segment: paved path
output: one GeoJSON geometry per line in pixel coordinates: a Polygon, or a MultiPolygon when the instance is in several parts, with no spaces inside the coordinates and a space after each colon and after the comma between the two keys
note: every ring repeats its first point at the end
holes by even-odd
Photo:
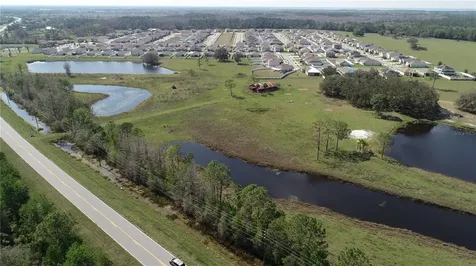
{"type": "Polygon", "coordinates": [[[143,265],[166,266],[173,255],[153,240],[90,192],[82,186],[37,150],[17,133],[13,128],[0,117],[0,136],[14,151],[57,190],[121,246],[134,257],[143,265]]]}

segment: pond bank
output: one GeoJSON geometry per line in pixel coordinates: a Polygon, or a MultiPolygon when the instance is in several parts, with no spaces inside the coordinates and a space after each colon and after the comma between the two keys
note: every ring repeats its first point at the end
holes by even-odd
{"type": "Polygon", "coordinates": [[[448,209],[426,204],[368,189],[348,183],[344,183],[323,176],[284,171],[278,171],[247,163],[241,160],[233,158],[207,148],[199,144],[187,142],[180,142],[184,153],[190,152],[195,155],[195,161],[203,167],[213,159],[230,166],[232,179],[237,183],[243,186],[254,184],[266,187],[272,197],[281,199],[296,198],[303,202],[328,208],[336,212],[361,220],[384,224],[392,227],[401,228],[472,249],[476,249],[476,244],[473,240],[476,236],[476,216],[454,211],[448,209]]]}

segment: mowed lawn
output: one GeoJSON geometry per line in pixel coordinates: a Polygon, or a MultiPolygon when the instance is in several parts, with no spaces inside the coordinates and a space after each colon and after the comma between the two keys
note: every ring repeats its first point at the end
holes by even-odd
{"type": "MultiPolygon", "coordinates": [[[[418,57],[418,58],[432,62],[435,66],[440,61],[452,67],[461,72],[467,69],[471,72],[476,72],[476,42],[450,40],[444,39],[422,38],[417,38],[419,41],[419,45],[427,48],[427,51],[415,51],[410,48],[406,38],[400,39],[396,39],[385,36],[381,36],[377,34],[368,33],[363,37],[355,37],[359,40],[368,43],[374,44],[390,50],[396,50],[402,53],[418,57]]],[[[352,33],[346,32],[335,32],[344,35],[348,34],[352,37],[352,33]]]]}
{"type": "Polygon", "coordinates": [[[215,46],[218,45],[222,46],[225,45],[233,45],[234,32],[223,32],[220,36],[215,42],[214,44],[215,46]]]}
{"type": "MultiPolygon", "coordinates": [[[[171,211],[167,206],[163,207],[156,206],[126,191],[122,191],[115,185],[105,180],[99,173],[95,172],[50,144],[49,141],[59,137],[54,135],[48,136],[27,137],[30,127],[12,112],[4,104],[0,103],[2,116],[25,137],[45,154],[53,160],[82,184],[120,213],[126,217],[159,242],[178,255],[191,265],[249,265],[254,263],[247,261],[243,261],[220,248],[210,239],[187,227],[181,219],[171,221],[163,217],[171,211]]],[[[322,208],[312,207],[281,200],[276,201],[288,214],[305,213],[315,217],[321,221],[326,229],[331,261],[335,261],[340,251],[347,247],[357,246],[363,250],[371,259],[374,265],[418,265],[441,266],[452,265],[456,266],[471,265],[476,262],[476,252],[444,243],[406,231],[361,221],[343,216],[322,208]]],[[[45,194],[51,200],[62,210],[72,214],[78,222],[78,229],[83,238],[95,247],[103,249],[116,265],[137,265],[136,261],[125,252],[36,173],[7,146],[2,142],[0,148],[21,172],[29,187],[37,193],[45,194]]]]}

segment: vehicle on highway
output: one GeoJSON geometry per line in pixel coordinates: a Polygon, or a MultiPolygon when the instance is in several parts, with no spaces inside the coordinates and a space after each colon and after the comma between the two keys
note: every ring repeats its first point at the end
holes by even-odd
{"type": "Polygon", "coordinates": [[[186,266],[184,262],[183,263],[180,259],[176,258],[173,258],[170,262],[169,261],[170,265],[175,266],[186,266]]]}

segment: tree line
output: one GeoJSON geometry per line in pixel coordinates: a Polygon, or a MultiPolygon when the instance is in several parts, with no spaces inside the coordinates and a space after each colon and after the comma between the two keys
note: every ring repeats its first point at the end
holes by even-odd
{"type": "MultiPolygon", "coordinates": [[[[45,21],[38,18],[25,19],[29,30],[44,29],[44,27],[54,25],[56,30],[45,31],[45,38],[54,40],[73,37],[96,36],[105,35],[116,30],[157,28],[170,30],[177,29],[213,29],[218,28],[223,29],[227,28],[248,29],[304,29],[331,30],[352,32],[358,36],[368,33],[377,33],[381,35],[396,37],[418,37],[476,41],[476,16],[470,12],[437,14],[430,18],[420,19],[416,16],[406,16],[402,15],[400,19],[395,18],[389,21],[385,15],[380,16],[378,20],[370,22],[352,21],[343,17],[341,21],[326,21],[309,18],[299,18],[299,16],[292,16],[293,18],[278,17],[273,14],[265,15],[261,13],[243,12],[240,17],[233,13],[226,16],[215,14],[191,14],[160,16],[121,16],[113,17],[67,16],[54,16],[45,21]]],[[[14,24],[5,31],[6,36],[1,36],[2,43],[9,43],[15,40],[28,43],[36,40],[38,36],[25,31],[20,24],[14,24]]],[[[357,12],[355,15],[362,15],[357,12]]]]}
{"type": "Polygon", "coordinates": [[[408,81],[403,79],[395,78],[386,79],[380,76],[377,71],[372,69],[368,72],[364,71],[357,71],[353,73],[349,73],[342,76],[334,75],[327,78],[320,84],[320,89],[325,96],[334,98],[345,99],[358,108],[375,110],[377,112],[393,111],[416,118],[423,119],[434,119],[440,116],[440,107],[438,103],[439,97],[434,88],[429,87],[427,84],[412,80],[408,81]]]}
{"type": "Polygon", "coordinates": [[[108,266],[113,264],[101,252],[84,243],[75,231],[75,222],[71,216],[56,209],[54,205],[42,195],[31,195],[27,187],[23,182],[19,173],[8,161],[4,153],[0,152],[0,208],[0,265],[61,265],[65,266],[82,265],[108,266]]]}
{"type": "MultiPolygon", "coordinates": [[[[266,188],[255,185],[250,185],[243,188],[232,182],[229,167],[213,160],[205,167],[200,167],[195,162],[192,154],[182,154],[180,145],[170,145],[165,148],[149,143],[141,130],[130,123],[123,123],[118,125],[111,121],[102,126],[95,123],[89,107],[80,107],[74,109],[62,129],[68,132],[67,136],[79,149],[100,159],[105,160],[119,171],[120,175],[138,185],[146,187],[155,194],[169,199],[175,208],[185,215],[204,232],[212,236],[219,242],[234,249],[239,249],[264,260],[265,265],[330,265],[328,247],[326,240],[326,230],[318,219],[301,214],[287,216],[269,196],[266,188]]],[[[348,262],[359,263],[354,265],[370,265],[369,260],[359,248],[348,248],[341,252],[337,265],[349,265],[348,262]]],[[[11,86],[14,95],[19,92],[19,97],[25,97],[21,89],[11,86]]],[[[45,101],[45,97],[40,97],[36,100],[45,101]]],[[[39,117],[43,119],[44,112],[40,112],[39,117]]],[[[45,94],[48,89],[40,91],[45,94]]],[[[66,105],[59,105],[66,109],[66,105]]],[[[61,100],[55,97],[55,101],[61,100]]]]}
{"type": "Polygon", "coordinates": [[[71,119],[74,110],[83,107],[87,107],[87,105],[74,96],[73,86],[68,80],[59,78],[49,78],[44,74],[34,74],[23,71],[23,66],[18,64],[18,72],[10,74],[0,74],[0,83],[9,98],[24,108],[32,115],[36,117],[40,117],[42,121],[49,125],[53,131],[60,132],[65,132],[70,128],[71,119]]]}

